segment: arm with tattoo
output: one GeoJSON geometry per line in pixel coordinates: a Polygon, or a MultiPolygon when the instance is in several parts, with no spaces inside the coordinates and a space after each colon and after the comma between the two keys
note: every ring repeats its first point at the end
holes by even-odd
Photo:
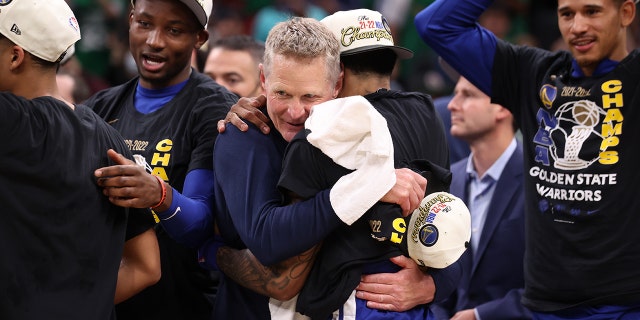
{"type": "Polygon", "coordinates": [[[221,247],[217,252],[218,267],[227,276],[237,283],[257,293],[279,300],[284,301],[289,300],[299,293],[310,272],[312,266],[321,245],[317,245],[307,251],[297,256],[288,259],[282,262],[269,266],[263,266],[248,249],[239,250],[228,247],[221,247]]]}

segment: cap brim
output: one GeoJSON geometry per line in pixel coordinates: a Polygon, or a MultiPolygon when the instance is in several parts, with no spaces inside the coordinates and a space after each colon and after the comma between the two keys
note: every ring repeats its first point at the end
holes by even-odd
{"type": "Polygon", "coordinates": [[[397,46],[388,46],[373,45],[369,46],[365,46],[345,51],[340,54],[343,55],[352,55],[365,52],[374,51],[385,49],[389,49],[395,52],[399,59],[409,59],[413,57],[413,52],[409,49],[397,46]]]}

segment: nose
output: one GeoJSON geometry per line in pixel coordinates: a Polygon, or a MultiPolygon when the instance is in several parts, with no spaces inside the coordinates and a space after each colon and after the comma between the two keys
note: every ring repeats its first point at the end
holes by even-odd
{"type": "Polygon", "coordinates": [[[148,33],[147,42],[146,40],[147,45],[148,45],[153,48],[162,48],[164,45],[163,37],[162,36],[162,32],[159,30],[155,29],[148,33]]]}
{"type": "Polygon", "coordinates": [[[581,34],[586,32],[588,28],[588,19],[581,14],[577,13],[574,17],[573,22],[571,26],[571,32],[575,34],[581,34]]]}
{"type": "Polygon", "coordinates": [[[309,106],[299,101],[295,101],[289,105],[288,112],[293,121],[294,120],[295,120],[303,122],[304,121],[308,118],[311,106],[309,106]]]}

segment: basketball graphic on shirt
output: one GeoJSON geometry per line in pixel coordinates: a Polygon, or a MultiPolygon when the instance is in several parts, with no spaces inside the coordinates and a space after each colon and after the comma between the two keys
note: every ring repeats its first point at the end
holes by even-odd
{"type": "Polygon", "coordinates": [[[582,100],[584,101],[579,101],[574,104],[573,113],[573,117],[578,124],[588,127],[594,127],[598,122],[599,116],[598,109],[597,105],[593,104],[587,104],[591,101],[586,101],[582,100]]]}
{"type": "Polygon", "coordinates": [[[557,121],[556,126],[549,129],[549,133],[553,138],[553,144],[550,148],[551,154],[555,161],[554,166],[559,169],[568,170],[578,170],[586,168],[592,163],[598,160],[600,152],[594,153],[584,153],[583,148],[588,139],[601,141],[602,137],[597,128],[606,114],[595,102],[588,100],[581,100],[567,102],[559,107],[555,114],[557,121]]]}

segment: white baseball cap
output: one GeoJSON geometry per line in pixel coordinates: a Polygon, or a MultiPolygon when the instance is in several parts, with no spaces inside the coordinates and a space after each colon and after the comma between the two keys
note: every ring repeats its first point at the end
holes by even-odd
{"type": "Polygon", "coordinates": [[[413,52],[406,48],[395,46],[388,23],[384,17],[379,12],[367,9],[355,9],[357,10],[339,11],[322,19],[321,22],[327,26],[340,41],[341,47],[341,55],[349,55],[369,51],[384,49],[390,49],[394,51],[400,59],[407,59],[413,57],[413,52]]]}
{"type": "MultiPolygon", "coordinates": [[[[178,0],[185,4],[190,10],[197,17],[198,21],[203,28],[206,28],[208,20],[212,11],[213,5],[213,0],[178,0]]],[[[132,6],[135,6],[135,0],[131,0],[132,6]]]]}
{"type": "Polygon", "coordinates": [[[80,29],[75,17],[65,0],[0,0],[0,34],[7,38],[31,54],[50,62],[59,62],[64,56],[69,47],[80,39],[80,29]]]}
{"type": "Polygon", "coordinates": [[[419,207],[412,213],[405,237],[409,256],[420,265],[435,268],[444,268],[456,262],[468,247],[471,234],[471,223],[469,210],[461,199],[451,194],[444,192],[436,192],[426,196],[422,201],[419,207]]]}

